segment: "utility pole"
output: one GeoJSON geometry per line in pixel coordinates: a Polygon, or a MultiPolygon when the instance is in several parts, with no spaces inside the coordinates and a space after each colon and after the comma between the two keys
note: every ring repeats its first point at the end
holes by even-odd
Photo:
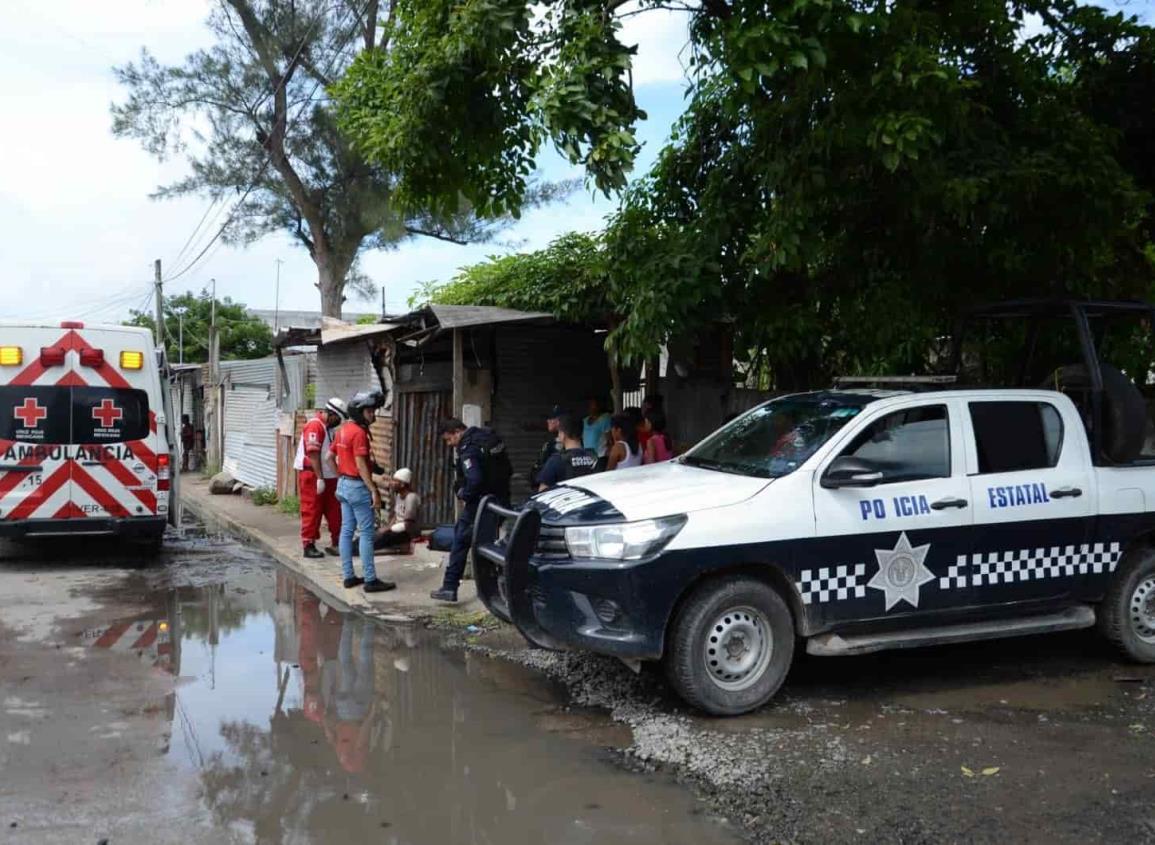
{"type": "Polygon", "coordinates": [[[274,336],[279,332],[279,298],[280,276],[281,266],[284,261],[278,258],[276,261],[277,268],[276,275],[275,302],[274,329],[274,336]]]}
{"type": "Polygon", "coordinates": [[[162,267],[160,259],[156,259],[154,263],[155,300],[156,316],[156,343],[159,348],[164,349],[165,343],[163,296],[162,267]]]}
{"type": "Polygon", "coordinates": [[[384,321],[384,317],[385,319],[387,313],[386,308],[386,289],[383,284],[381,287],[381,316],[384,321]]]}
{"type": "Polygon", "coordinates": [[[178,313],[179,352],[178,353],[179,364],[184,365],[183,356],[183,323],[184,309],[182,308],[178,313]]]}
{"type": "Polygon", "coordinates": [[[223,419],[223,403],[219,385],[219,339],[216,321],[216,281],[214,277],[211,281],[212,289],[211,314],[209,332],[209,347],[208,351],[209,363],[209,389],[206,403],[211,413],[211,421],[207,444],[209,465],[219,471],[223,461],[223,419]]]}

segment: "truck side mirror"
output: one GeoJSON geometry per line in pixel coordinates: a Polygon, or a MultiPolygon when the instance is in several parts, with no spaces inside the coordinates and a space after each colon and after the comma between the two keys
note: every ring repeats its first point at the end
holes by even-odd
{"type": "Polygon", "coordinates": [[[868,487],[876,485],[883,480],[884,474],[877,466],[870,461],[850,456],[841,456],[833,461],[828,467],[821,479],[821,487],[829,489],[836,489],[846,487],[868,487]]]}

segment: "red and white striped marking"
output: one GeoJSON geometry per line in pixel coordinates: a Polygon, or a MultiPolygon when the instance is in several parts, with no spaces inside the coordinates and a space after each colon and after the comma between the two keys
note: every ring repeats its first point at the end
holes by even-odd
{"type": "MultiPolygon", "coordinates": [[[[76,454],[77,447],[49,448],[49,456],[29,455],[16,461],[23,467],[41,467],[35,475],[25,471],[0,471],[0,499],[5,502],[2,520],[46,519],[117,518],[154,515],[158,512],[157,485],[157,454],[148,442],[142,440],[124,443],[133,456],[129,459],[119,459],[100,447],[99,459],[68,457],[66,453],[76,454]],[[55,450],[61,457],[50,457],[55,450]]],[[[83,373],[95,372],[107,387],[127,389],[133,386],[105,359],[97,366],[80,368],[79,357],[81,351],[93,348],[76,329],[69,329],[51,348],[65,350],[65,374],[58,375],[59,367],[45,367],[38,357],[7,383],[13,386],[89,386],[83,373]]],[[[91,413],[103,428],[111,428],[119,424],[124,412],[112,399],[106,399],[91,413]]],[[[31,398],[14,411],[28,428],[36,427],[48,412],[31,398]]],[[[155,441],[157,431],[156,413],[149,410],[150,438],[155,441]]],[[[14,446],[30,446],[0,440],[0,452],[14,446]]]]}

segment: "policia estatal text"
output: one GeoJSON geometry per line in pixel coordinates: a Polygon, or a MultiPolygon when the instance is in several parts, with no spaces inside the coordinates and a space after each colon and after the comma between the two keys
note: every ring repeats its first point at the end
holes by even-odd
{"type": "Polygon", "coordinates": [[[509,507],[512,467],[503,441],[492,429],[481,427],[466,427],[459,419],[443,420],[439,428],[443,442],[455,451],[457,479],[457,495],[464,505],[454,527],[454,536],[442,587],[430,593],[432,599],[456,603],[458,588],[464,573],[467,557],[472,541],[474,523],[481,499],[488,495],[495,495],[503,506],[509,507]]]}

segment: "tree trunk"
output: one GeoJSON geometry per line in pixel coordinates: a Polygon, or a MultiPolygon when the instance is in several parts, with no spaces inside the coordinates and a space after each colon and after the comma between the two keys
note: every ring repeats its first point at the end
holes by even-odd
{"type": "Polygon", "coordinates": [[[321,295],[321,312],[323,316],[341,319],[343,313],[344,293],[347,274],[351,263],[330,254],[326,256],[319,255],[315,258],[318,274],[317,286],[321,295]]]}

